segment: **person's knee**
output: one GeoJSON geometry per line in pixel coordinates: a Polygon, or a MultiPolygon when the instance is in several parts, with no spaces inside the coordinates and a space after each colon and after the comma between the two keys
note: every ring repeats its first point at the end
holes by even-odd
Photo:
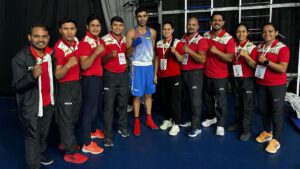
{"type": "Polygon", "coordinates": [[[133,102],[138,103],[140,102],[140,97],[134,97],[133,100],[133,102]]]}
{"type": "Polygon", "coordinates": [[[145,94],[145,99],[151,99],[152,97],[152,95],[150,94],[145,94]]]}

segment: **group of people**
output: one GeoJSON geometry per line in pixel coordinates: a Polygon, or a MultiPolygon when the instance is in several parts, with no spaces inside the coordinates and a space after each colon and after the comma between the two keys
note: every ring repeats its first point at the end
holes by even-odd
{"type": "Polygon", "coordinates": [[[280,147],[279,141],[283,120],[283,109],[286,79],[286,71],[289,60],[289,50],[287,46],[277,40],[278,31],[276,26],[271,23],[265,24],[262,29],[262,37],[265,42],[257,46],[248,39],[249,31],[248,26],[242,23],[236,27],[236,43],[232,36],[223,29],[225,22],[223,13],[214,13],[211,17],[211,24],[212,30],[202,36],[198,33],[199,29],[199,20],[195,17],[189,17],[187,25],[187,33],[180,39],[173,38],[174,27],[172,23],[168,21],[163,23],[162,28],[163,39],[156,42],[156,30],[147,27],[148,14],[144,8],[139,8],[135,11],[137,26],[129,30],[125,36],[123,35],[124,23],[122,17],[116,16],[111,19],[111,31],[100,39],[101,20],[98,16],[93,14],[88,17],[86,25],[87,33],[81,41],[76,38],[77,24],[73,19],[65,18],[59,22],[59,31],[61,36],[52,49],[47,46],[50,38],[48,27],[43,24],[35,24],[31,26],[28,38],[30,45],[19,52],[12,60],[13,78],[13,86],[16,91],[19,118],[25,142],[25,153],[26,169],[40,169],[40,164],[47,165],[54,161],[46,155],[47,146],[46,141],[53,115],[58,125],[61,141],[60,148],[65,151],[64,160],[73,163],[83,163],[88,160],[87,156],[80,152],[98,154],[104,151],[93,139],[98,138],[104,139],[104,146],[113,146],[113,131],[114,111],[118,111],[118,133],[123,137],[129,137],[127,125],[127,106],[131,90],[133,96],[134,122],[133,135],[137,136],[141,134],[140,110],[141,98],[144,98],[147,116],[145,124],[154,130],[166,130],[170,128],[169,135],[176,136],[180,131],[180,127],[190,126],[189,137],[195,137],[201,133],[201,126],[208,127],[216,123],[216,135],[224,136],[227,111],[227,86],[230,76],[232,80],[234,99],[234,108],[235,114],[234,123],[227,129],[231,132],[242,128],[241,141],[247,141],[251,136],[251,127],[255,104],[255,93],[258,97],[258,107],[261,112],[264,130],[255,140],[260,143],[268,142],[266,151],[275,154],[280,147]],[[156,87],[161,110],[164,117],[162,124],[158,127],[152,119],[152,94],[156,92],[156,87]],[[79,146],[75,134],[75,128],[80,112],[82,113],[81,124],[82,146],[79,146]],[[96,124],[96,119],[103,110],[104,133],[96,124]],[[202,104],[203,97],[209,114],[201,124],[202,104]]]}

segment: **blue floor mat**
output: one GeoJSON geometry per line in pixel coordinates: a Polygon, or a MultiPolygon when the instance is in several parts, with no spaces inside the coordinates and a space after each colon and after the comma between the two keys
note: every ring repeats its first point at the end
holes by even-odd
{"type": "Polygon", "coordinates": [[[299,119],[295,117],[290,117],[290,118],[295,125],[300,132],[300,119],[299,119]]]}
{"type": "MultiPolygon", "coordinates": [[[[53,157],[55,162],[51,165],[41,169],[185,169],[252,169],[299,169],[300,165],[299,156],[296,155],[300,152],[299,139],[300,141],[299,133],[290,120],[285,119],[281,140],[281,148],[277,154],[269,154],[264,151],[266,144],[260,144],[255,141],[255,137],[262,131],[262,127],[260,115],[256,112],[253,118],[252,136],[248,142],[242,142],[238,139],[240,133],[225,131],[225,137],[220,137],[215,135],[215,126],[202,129],[202,133],[193,139],[186,136],[188,129],[181,128],[179,135],[175,137],[168,136],[168,131],[154,131],[145,126],[145,115],[143,114],[141,118],[142,124],[142,132],[140,137],[135,137],[131,134],[129,138],[123,138],[117,133],[114,138],[114,147],[106,148],[103,154],[97,155],[86,155],[90,158],[85,164],[79,165],[67,163],[63,160],[63,152],[57,149],[58,143],[58,137],[52,129],[49,141],[49,152],[53,157]]],[[[0,169],[24,169],[24,150],[23,139],[18,130],[16,116],[14,99],[0,99],[0,169]]],[[[228,102],[229,108],[228,120],[227,126],[233,120],[232,105],[232,100],[228,102]]],[[[162,117],[160,113],[154,110],[154,119],[159,125],[162,121],[162,117]]],[[[129,113],[128,118],[129,130],[132,131],[133,127],[133,113],[129,113]]],[[[96,138],[96,142],[103,147],[103,140],[96,138]]]]}

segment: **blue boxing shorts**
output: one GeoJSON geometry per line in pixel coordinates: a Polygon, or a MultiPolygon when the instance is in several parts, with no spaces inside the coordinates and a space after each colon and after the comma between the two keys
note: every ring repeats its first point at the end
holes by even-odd
{"type": "Polygon", "coordinates": [[[131,91],[133,96],[140,97],[145,95],[146,94],[150,94],[148,95],[155,93],[156,89],[156,87],[154,83],[154,67],[153,65],[145,66],[134,66],[134,64],[131,68],[131,91]]]}

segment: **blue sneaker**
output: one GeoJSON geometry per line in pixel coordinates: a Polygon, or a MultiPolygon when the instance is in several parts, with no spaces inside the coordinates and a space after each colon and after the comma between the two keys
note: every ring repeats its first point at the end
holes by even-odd
{"type": "Polygon", "coordinates": [[[191,129],[191,130],[188,134],[189,137],[195,137],[201,133],[202,132],[201,129],[191,129]]]}

